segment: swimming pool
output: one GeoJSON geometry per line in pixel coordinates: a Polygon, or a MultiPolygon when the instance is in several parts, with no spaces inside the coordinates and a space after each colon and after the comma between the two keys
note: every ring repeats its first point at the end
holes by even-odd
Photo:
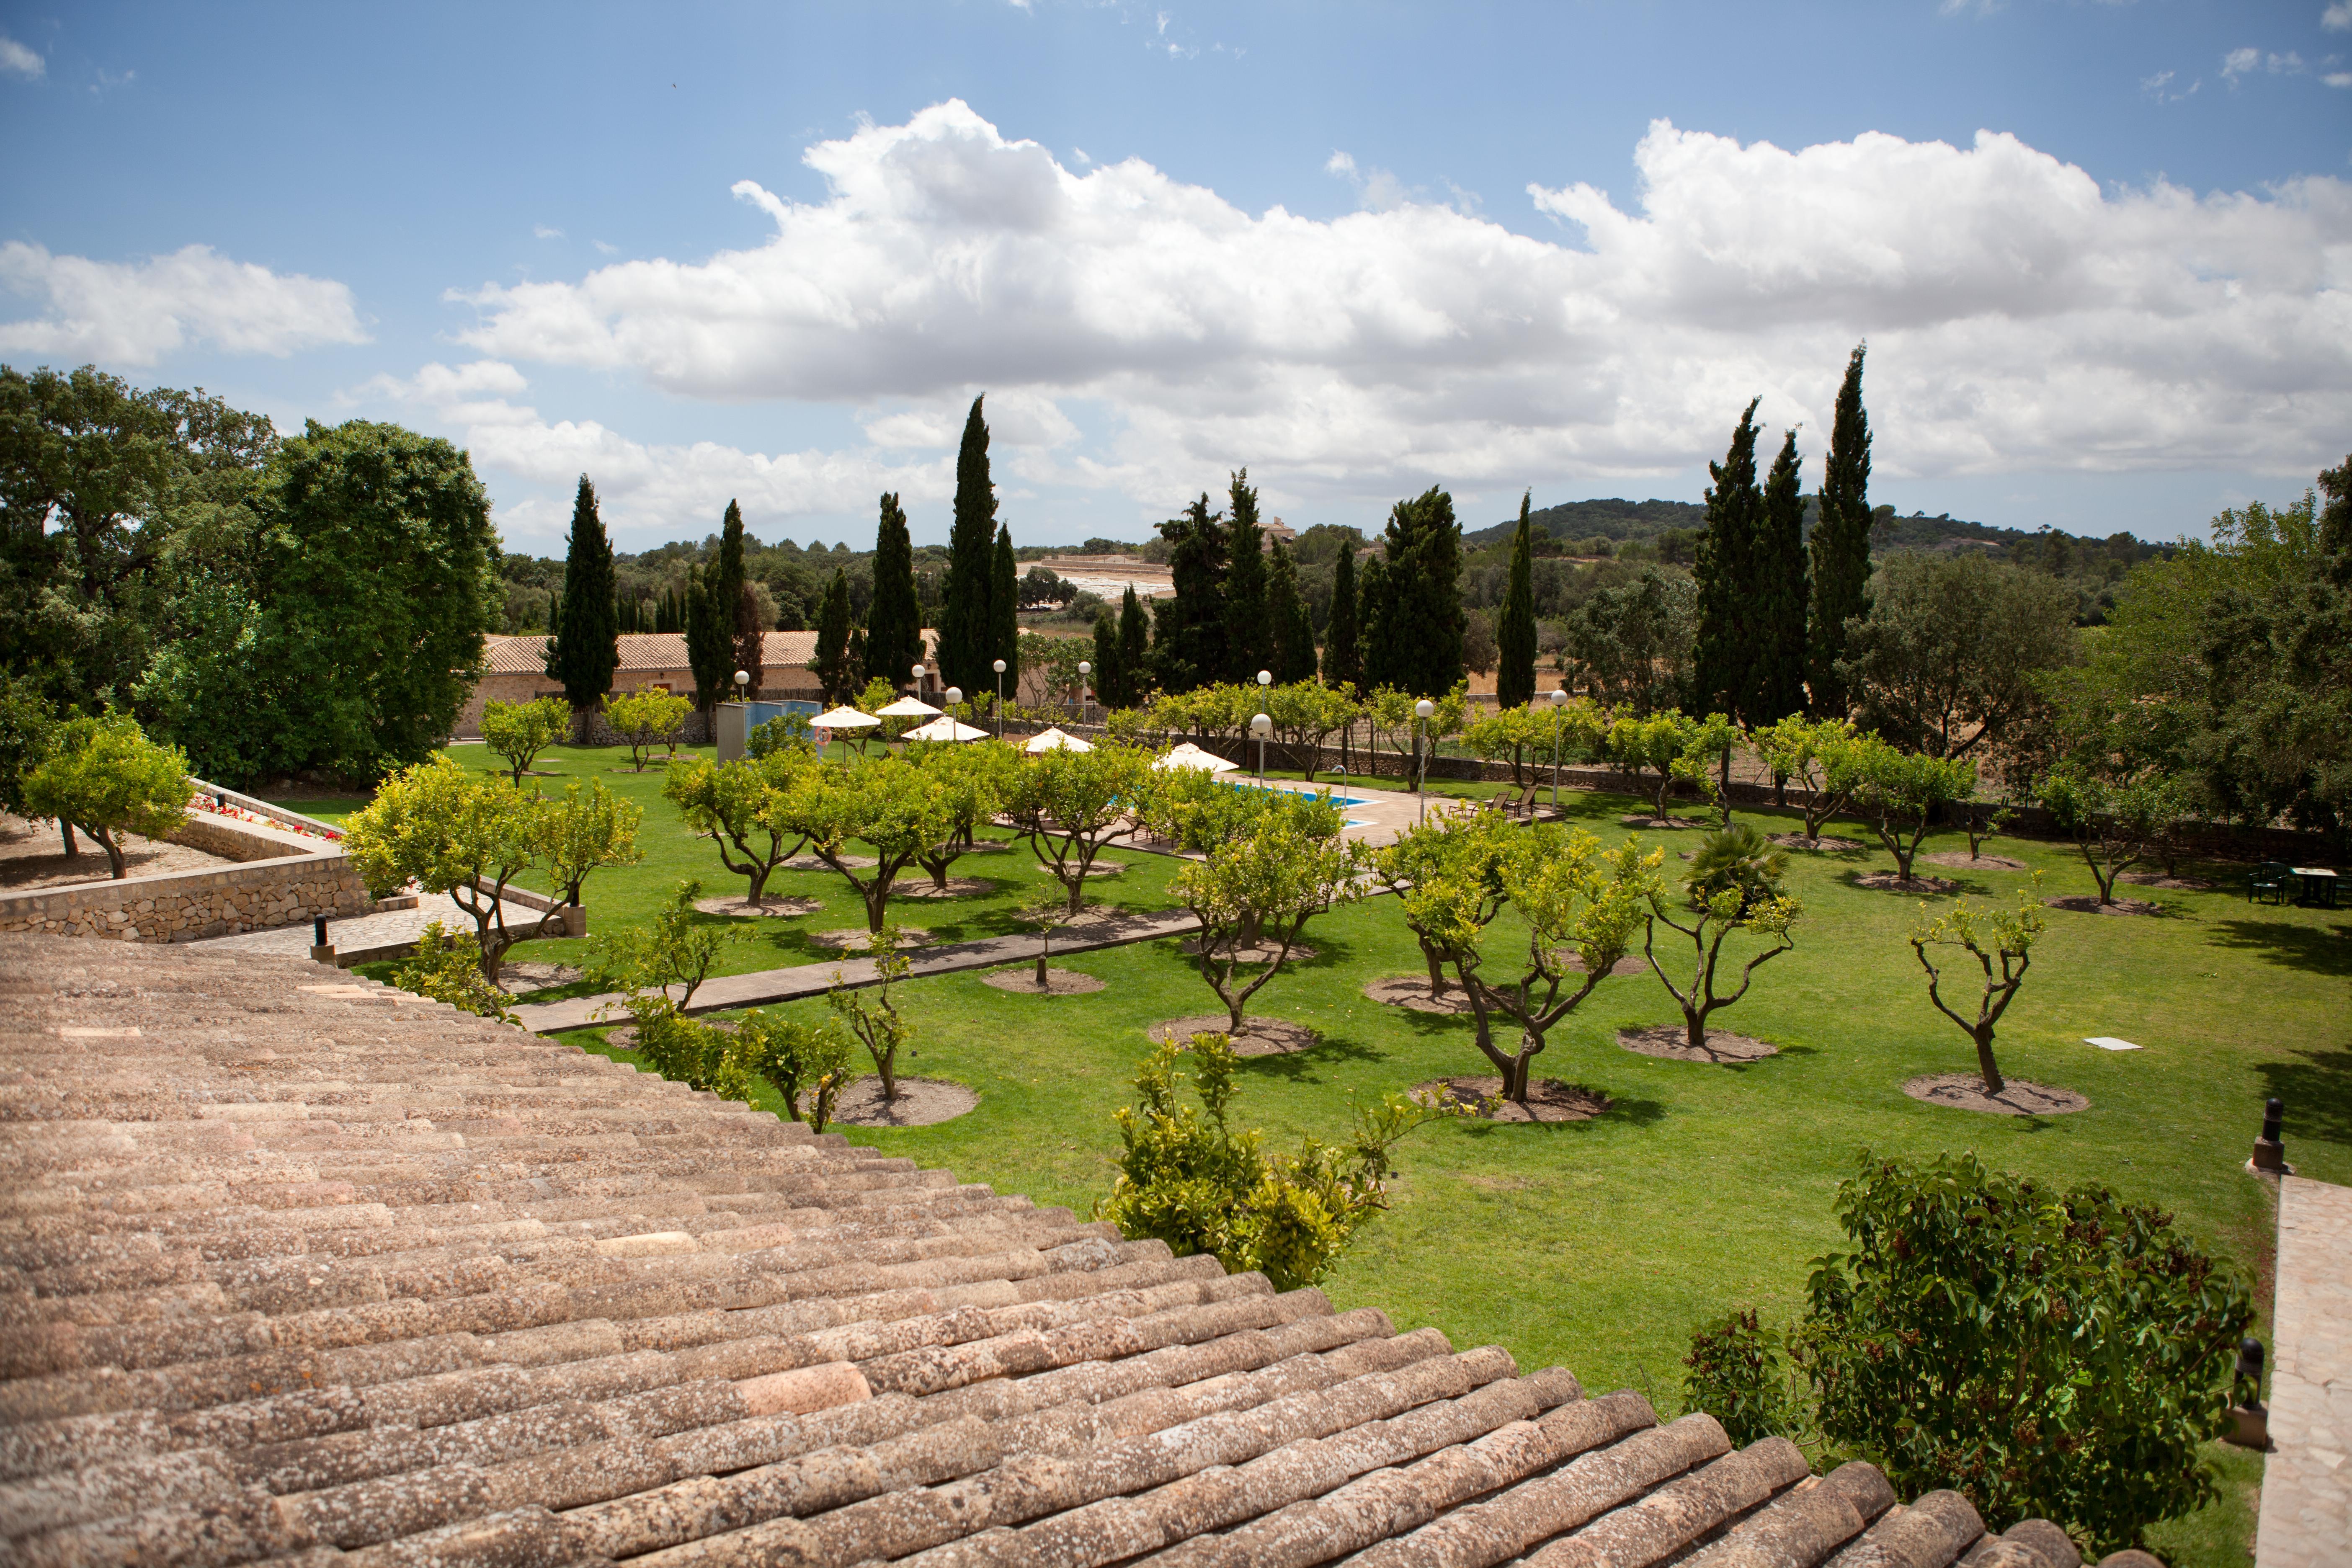
{"type": "MultiPolygon", "coordinates": [[[[1307,789],[1288,787],[1273,784],[1261,784],[1254,780],[1243,781],[1225,781],[1227,787],[1236,788],[1277,790],[1281,793],[1304,795],[1313,798],[1313,795],[1307,789]]],[[[1343,808],[1362,806],[1372,803],[1365,798],[1336,794],[1329,796],[1329,804],[1343,808]]]]}

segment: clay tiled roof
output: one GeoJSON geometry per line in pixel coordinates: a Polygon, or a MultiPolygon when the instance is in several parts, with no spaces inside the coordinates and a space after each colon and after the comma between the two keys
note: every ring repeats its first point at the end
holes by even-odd
{"type": "MultiPolygon", "coordinates": [[[[685,637],[677,633],[621,634],[617,638],[620,661],[615,673],[616,688],[632,673],[686,669],[688,664],[685,637]]],[[[485,638],[485,662],[489,674],[544,674],[545,634],[520,636],[490,636],[485,638]]],[[[771,631],[763,634],[763,668],[801,668],[814,658],[816,635],[812,631],[771,631]]],[[[920,633],[927,649],[935,647],[936,632],[927,628],[920,633]]]]}
{"type": "MultiPolygon", "coordinates": [[[[1735,1451],[1706,1415],[1664,1423],[1634,1394],[1587,1397],[1572,1376],[1330,1304],[1096,1226],[306,962],[40,937],[0,941],[0,1560],[37,1563],[459,1565],[865,1563],[1436,1564],[1947,1564],[1979,1538],[1976,1515],[1950,1492],[1900,1510],[1867,1465],[1816,1480],[1784,1439],[1735,1451]]],[[[2072,1568],[2014,1540],[1980,1545],[1973,1561],[2010,1568],[2072,1568]]]]}

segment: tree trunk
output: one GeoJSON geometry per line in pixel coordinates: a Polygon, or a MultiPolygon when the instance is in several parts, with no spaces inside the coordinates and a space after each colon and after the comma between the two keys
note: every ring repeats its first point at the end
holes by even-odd
{"type": "Polygon", "coordinates": [[[884,926],[889,884],[877,877],[871,885],[865,898],[868,918],[870,933],[879,933],[884,926]]]}
{"type": "Polygon", "coordinates": [[[1436,952],[1424,945],[1423,952],[1428,969],[1433,997],[1443,994],[1446,984],[1443,967],[1436,952]]]}
{"type": "MultiPolygon", "coordinates": [[[[748,901],[757,904],[763,900],[765,884],[772,868],[754,858],[749,874],[748,901]]],[[[577,902],[576,896],[572,901],[577,902]]]]}
{"type": "Polygon", "coordinates": [[[1532,1053],[1523,1052],[1512,1059],[1502,1075],[1502,1093],[1504,1098],[1523,1106],[1527,1104],[1532,1063],[1532,1053]]]}
{"type": "Polygon", "coordinates": [[[1684,1009],[1686,1029],[1686,1043],[1693,1050],[1703,1050],[1706,1046],[1706,1034],[1704,1010],[1685,1005],[1684,1009]]]}
{"type": "Polygon", "coordinates": [[[1973,1032],[1981,1079],[1989,1093],[1997,1096],[2005,1091],[2005,1082],[1996,1064],[1993,1050],[1994,1033],[1990,1026],[1982,1026],[1973,1032]]]}
{"type": "Polygon", "coordinates": [[[78,858],[79,852],[73,824],[61,817],[58,822],[63,846],[63,853],[68,858],[78,858]]]}
{"type": "Polygon", "coordinates": [[[127,876],[127,866],[123,853],[110,829],[93,829],[92,834],[107,853],[111,879],[123,880],[127,876]]]}

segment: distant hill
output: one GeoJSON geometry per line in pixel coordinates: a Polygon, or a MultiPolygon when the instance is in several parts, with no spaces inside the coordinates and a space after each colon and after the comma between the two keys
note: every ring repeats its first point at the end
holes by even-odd
{"type": "MultiPolygon", "coordinates": [[[[1948,514],[1897,516],[1890,505],[1874,509],[1873,546],[1879,550],[1945,550],[1987,546],[2006,558],[2041,562],[2055,543],[2061,557],[2088,552],[2131,561],[2167,552],[2124,532],[2102,538],[2005,528],[1952,518],[1948,514]]],[[[1558,539],[1579,541],[1600,537],[1620,542],[1653,539],[1668,531],[1703,531],[1706,514],[1702,504],[1654,499],[1639,502],[1613,498],[1565,502],[1531,511],[1531,522],[1558,539]]],[[[1515,518],[1463,536],[1465,547],[1475,550],[1507,542],[1516,527],[1515,518]]],[[[1806,496],[1805,530],[1809,535],[1817,509],[1817,497],[1806,496]]]]}
{"type": "MultiPolygon", "coordinates": [[[[1600,536],[1617,542],[1652,538],[1669,529],[1699,530],[1705,525],[1705,507],[1695,503],[1654,499],[1638,502],[1621,499],[1598,499],[1556,504],[1531,511],[1532,524],[1557,538],[1580,540],[1600,536]]],[[[1507,541],[1517,527],[1517,518],[1464,536],[1465,545],[1475,548],[1507,541]]]]}

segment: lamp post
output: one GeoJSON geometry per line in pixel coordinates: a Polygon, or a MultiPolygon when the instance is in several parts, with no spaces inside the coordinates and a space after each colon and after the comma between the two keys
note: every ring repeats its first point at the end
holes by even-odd
{"type": "Polygon", "coordinates": [[[996,723],[997,738],[1002,740],[1003,725],[1003,678],[1007,668],[1007,662],[1001,658],[993,660],[992,667],[997,678],[996,686],[996,723]]]}
{"type": "Polygon", "coordinates": [[[916,689],[914,695],[919,698],[922,684],[927,668],[919,660],[912,667],[912,678],[916,689]]]}
{"type": "Polygon", "coordinates": [[[1086,695],[1087,681],[1093,668],[1090,661],[1083,659],[1078,662],[1076,668],[1080,679],[1077,697],[1073,705],[1074,722],[1082,718],[1082,707],[1086,695]]]}
{"type": "Polygon", "coordinates": [[[1272,721],[1269,715],[1262,711],[1254,716],[1250,721],[1250,728],[1258,739],[1258,780],[1263,787],[1265,781],[1265,762],[1266,739],[1272,727],[1272,721]]]}
{"type": "Polygon", "coordinates": [[[1425,763],[1422,750],[1422,736],[1426,724],[1435,710],[1433,702],[1424,698],[1414,704],[1415,728],[1416,795],[1419,798],[1420,822],[1426,825],[1425,763]]]}
{"type": "MultiPolygon", "coordinates": [[[[963,695],[961,688],[950,686],[946,688],[943,695],[944,702],[951,726],[957,722],[952,712],[953,708],[961,704],[963,695]]],[[[953,736],[952,727],[950,732],[953,736]]]]}
{"type": "Polygon", "coordinates": [[[1556,816],[1559,812],[1559,757],[1562,731],[1561,712],[1569,696],[1562,689],[1555,688],[1549,695],[1555,717],[1555,743],[1554,773],[1552,784],[1552,806],[1556,816]]]}

